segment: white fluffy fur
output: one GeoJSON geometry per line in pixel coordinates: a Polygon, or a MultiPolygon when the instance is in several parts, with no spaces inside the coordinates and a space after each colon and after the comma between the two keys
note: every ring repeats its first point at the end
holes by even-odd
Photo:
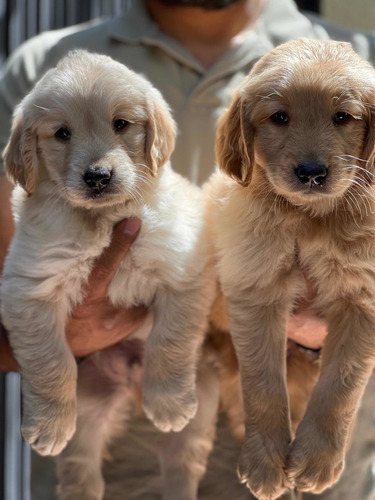
{"type": "MultiPolygon", "coordinates": [[[[69,55],[54,69],[49,71],[17,109],[10,142],[5,151],[6,168],[11,178],[21,184],[14,192],[14,209],[17,222],[15,235],[5,264],[1,290],[1,314],[22,373],[24,410],[22,428],[25,439],[41,454],[59,454],[74,433],[76,422],[76,363],[66,343],[64,332],[66,322],[74,306],[82,301],[82,287],[86,283],[95,260],[109,244],[114,224],[126,217],[138,216],[142,222],[141,232],[122,262],[108,290],[108,298],[118,306],[147,305],[154,316],[153,327],[145,345],[144,406],[146,413],[162,431],[181,430],[196,413],[195,378],[198,353],[207,323],[207,318],[214,290],[214,279],[203,218],[203,203],[201,191],[172,171],[168,161],[174,142],[174,125],[163,98],[147,81],[107,57],[78,52],[69,55]],[[111,166],[113,173],[110,186],[98,198],[92,198],[81,178],[86,168],[103,164],[111,166]],[[61,141],[53,135],[60,127],[67,127],[72,132],[70,141],[61,141]],[[124,117],[129,123],[123,132],[113,131],[113,121],[124,117]]],[[[112,431],[108,425],[100,427],[103,415],[111,422],[121,410],[123,395],[116,399],[116,390],[108,389],[109,404],[102,398],[102,416],[93,414],[92,402],[82,406],[79,426],[66,460],[72,463],[87,460],[93,470],[72,478],[68,498],[102,498],[102,485],[93,493],[93,481],[100,481],[101,455],[112,431]],[[98,424],[97,443],[89,443],[92,426],[98,424]],[[85,418],[96,420],[85,429],[85,418]]],[[[95,392],[95,384],[85,392],[95,392]]],[[[93,373],[100,378],[100,369],[93,373]]]]}

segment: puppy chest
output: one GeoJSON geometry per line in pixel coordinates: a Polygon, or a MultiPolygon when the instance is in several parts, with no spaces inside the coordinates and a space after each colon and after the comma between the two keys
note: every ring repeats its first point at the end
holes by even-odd
{"type": "Polygon", "coordinates": [[[131,265],[127,262],[122,264],[112,281],[108,289],[108,295],[112,303],[116,305],[128,307],[138,304],[143,304],[147,306],[151,304],[155,296],[156,292],[161,285],[161,280],[159,272],[155,269],[146,268],[142,268],[135,265],[131,265]]]}
{"type": "Polygon", "coordinates": [[[326,303],[344,298],[367,296],[375,296],[375,245],[356,241],[337,244],[334,239],[330,240],[317,238],[299,243],[298,264],[307,283],[308,298],[315,300],[319,304],[326,303]]]}

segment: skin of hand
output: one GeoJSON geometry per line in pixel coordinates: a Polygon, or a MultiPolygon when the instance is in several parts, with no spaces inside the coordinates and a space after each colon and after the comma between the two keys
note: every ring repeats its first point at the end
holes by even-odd
{"type": "MultiPolygon", "coordinates": [[[[141,221],[135,217],[122,221],[114,228],[111,243],[104,251],[95,264],[86,286],[86,294],[84,302],[76,307],[67,325],[66,332],[67,341],[74,355],[78,357],[82,357],[115,344],[135,331],[143,322],[147,314],[147,309],[143,306],[139,306],[128,309],[119,309],[114,307],[106,297],[108,287],[122,259],[130,248],[139,233],[141,226],[141,221]]],[[[19,368],[13,356],[4,328],[0,325],[0,371],[14,371],[19,368]]]]}
{"type": "Polygon", "coordinates": [[[325,321],[314,314],[309,308],[308,304],[301,304],[289,320],[287,326],[287,338],[310,349],[318,349],[322,347],[327,333],[327,327],[325,321]]]}
{"type": "Polygon", "coordinates": [[[287,338],[310,349],[317,349],[322,348],[327,332],[327,326],[324,320],[315,314],[310,305],[316,295],[316,291],[312,282],[305,276],[306,290],[307,294],[306,298],[299,303],[288,322],[287,329],[287,338]]]}

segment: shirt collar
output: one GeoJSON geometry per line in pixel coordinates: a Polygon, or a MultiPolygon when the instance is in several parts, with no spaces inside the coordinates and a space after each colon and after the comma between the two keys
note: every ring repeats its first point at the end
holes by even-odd
{"type": "Polygon", "coordinates": [[[158,47],[175,59],[194,70],[200,73],[206,72],[197,60],[176,41],[163,33],[149,15],[143,0],[133,0],[125,13],[114,20],[111,24],[109,35],[116,40],[128,44],[141,44],[158,47]]]}
{"type": "Polygon", "coordinates": [[[207,70],[182,46],[175,40],[162,32],[150,16],[143,0],[132,0],[130,6],[123,15],[113,20],[110,26],[109,36],[113,39],[126,44],[141,44],[158,47],[177,61],[189,67],[201,75],[207,77],[219,74],[229,73],[242,67],[257,59],[273,47],[267,38],[252,30],[244,32],[242,42],[222,57],[217,63],[207,70]]]}

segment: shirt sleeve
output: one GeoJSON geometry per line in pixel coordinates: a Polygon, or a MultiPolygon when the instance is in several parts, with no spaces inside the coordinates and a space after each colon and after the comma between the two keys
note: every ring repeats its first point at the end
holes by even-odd
{"type": "Polygon", "coordinates": [[[296,4],[293,0],[274,0],[267,2],[257,25],[266,35],[274,46],[287,42],[288,40],[302,38],[329,39],[349,42],[360,56],[372,63],[375,64],[375,34],[358,32],[339,25],[334,24],[325,20],[320,16],[306,12],[302,13],[298,11],[296,4]]]}
{"type": "Polygon", "coordinates": [[[357,53],[364,59],[375,65],[375,34],[356,31],[354,31],[348,28],[328,22],[319,16],[310,13],[306,14],[312,23],[314,31],[314,37],[321,39],[328,39],[328,38],[339,41],[349,42],[357,53]]]}
{"type": "MultiPolygon", "coordinates": [[[[37,81],[42,75],[46,68],[45,62],[46,56],[49,50],[56,42],[53,32],[47,32],[33,38],[22,45],[9,57],[0,75],[0,152],[3,152],[9,138],[14,108],[21,102],[23,98],[32,88],[37,81]]],[[[0,159],[0,174],[4,174],[4,166],[1,154],[0,159]]]]}

